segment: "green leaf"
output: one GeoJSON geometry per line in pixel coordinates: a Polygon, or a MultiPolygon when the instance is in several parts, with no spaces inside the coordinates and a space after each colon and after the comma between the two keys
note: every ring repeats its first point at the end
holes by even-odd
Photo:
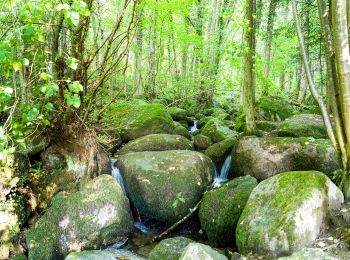
{"type": "Polygon", "coordinates": [[[12,66],[15,71],[19,71],[22,67],[22,64],[19,62],[14,62],[13,61],[12,66]]]}
{"type": "Polygon", "coordinates": [[[56,8],[57,11],[68,10],[70,10],[70,6],[69,5],[65,3],[66,4],[58,4],[56,8]]]}
{"type": "Polygon", "coordinates": [[[67,22],[72,26],[78,26],[79,22],[80,14],[78,12],[68,11],[66,15],[67,22]]]}
{"type": "Polygon", "coordinates": [[[59,87],[58,85],[54,83],[49,83],[51,84],[46,84],[40,87],[40,91],[43,93],[44,93],[46,98],[50,97],[54,95],[59,91],[59,87]]]}
{"type": "Polygon", "coordinates": [[[177,199],[183,203],[185,203],[185,199],[182,197],[177,199]]]}
{"type": "Polygon", "coordinates": [[[175,208],[173,209],[177,208],[178,204],[178,202],[179,201],[175,200],[172,205],[172,208],[175,208]]]}
{"type": "Polygon", "coordinates": [[[37,108],[33,107],[25,114],[25,116],[27,120],[28,121],[30,122],[37,118],[37,117],[39,114],[39,110],[37,108]]]}
{"type": "Polygon", "coordinates": [[[74,93],[78,93],[82,91],[83,90],[83,86],[77,81],[74,81],[74,82],[68,85],[70,91],[74,93]]]}
{"type": "Polygon", "coordinates": [[[67,66],[72,69],[75,70],[77,69],[78,65],[78,60],[73,57],[69,57],[66,61],[67,66]]]}
{"type": "Polygon", "coordinates": [[[54,105],[50,102],[49,102],[44,106],[47,111],[53,111],[54,109],[54,105]]]}
{"type": "Polygon", "coordinates": [[[76,94],[75,94],[72,96],[66,95],[66,99],[67,103],[68,106],[72,106],[76,108],[79,108],[81,104],[79,96],[76,94]]]}
{"type": "Polygon", "coordinates": [[[40,74],[40,78],[43,80],[47,80],[52,79],[52,76],[50,74],[43,72],[40,74]]]}
{"type": "Polygon", "coordinates": [[[30,63],[28,59],[26,58],[23,59],[23,64],[24,66],[28,66],[30,63]]]}

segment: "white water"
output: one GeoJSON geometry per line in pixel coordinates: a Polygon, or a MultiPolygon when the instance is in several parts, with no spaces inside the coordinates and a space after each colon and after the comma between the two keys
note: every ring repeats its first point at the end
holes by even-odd
{"type": "Polygon", "coordinates": [[[220,187],[222,184],[228,181],[228,177],[227,179],[230,170],[231,164],[231,155],[229,154],[226,158],[220,170],[220,174],[218,175],[217,171],[215,172],[215,176],[213,184],[214,189],[215,188],[220,187]]]}
{"type": "Polygon", "coordinates": [[[193,121],[194,125],[192,127],[191,125],[189,132],[192,133],[193,133],[198,130],[198,124],[197,120],[195,120],[193,121]]]}
{"type": "Polygon", "coordinates": [[[145,225],[145,224],[141,222],[135,221],[134,223],[134,227],[143,233],[148,234],[146,233],[151,233],[152,230],[145,225]]]}
{"type": "Polygon", "coordinates": [[[112,172],[111,172],[114,179],[116,179],[121,187],[124,193],[125,195],[126,193],[126,189],[123,178],[118,167],[117,166],[116,161],[115,159],[111,159],[111,164],[112,172]]]}

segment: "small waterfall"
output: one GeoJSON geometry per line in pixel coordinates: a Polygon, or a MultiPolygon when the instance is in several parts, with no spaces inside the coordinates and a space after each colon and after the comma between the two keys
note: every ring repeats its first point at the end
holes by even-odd
{"type": "Polygon", "coordinates": [[[198,130],[198,124],[197,120],[195,120],[193,121],[194,125],[192,127],[191,125],[189,132],[192,133],[193,133],[198,130]]]}
{"type": "Polygon", "coordinates": [[[116,161],[118,160],[112,159],[111,160],[111,164],[112,172],[111,172],[114,179],[116,179],[120,185],[124,193],[125,195],[126,193],[126,189],[123,178],[118,167],[117,166],[116,161]]]}
{"type": "Polygon", "coordinates": [[[226,158],[220,170],[220,174],[218,175],[216,170],[215,175],[213,186],[215,188],[220,187],[223,183],[227,182],[228,179],[227,178],[230,170],[231,164],[231,154],[229,154],[226,158]]]}

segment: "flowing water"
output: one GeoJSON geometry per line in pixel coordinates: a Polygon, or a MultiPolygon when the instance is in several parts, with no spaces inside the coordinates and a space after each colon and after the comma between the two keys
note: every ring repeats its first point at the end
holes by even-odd
{"type": "Polygon", "coordinates": [[[198,130],[198,124],[197,120],[194,120],[193,122],[193,126],[191,126],[189,132],[192,133],[193,133],[198,130]]]}
{"type": "Polygon", "coordinates": [[[120,170],[117,166],[116,161],[115,159],[111,159],[111,165],[112,171],[111,173],[114,179],[116,179],[120,185],[124,193],[125,195],[126,193],[126,189],[123,178],[120,172],[120,170]]]}
{"type": "Polygon", "coordinates": [[[224,183],[228,181],[228,175],[230,170],[231,164],[231,155],[229,154],[226,158],[220,170],[220,171],[219,175],[217,171],[215,172],[215,176],[213,186],[215,188],[219,187],[224,183]]]}

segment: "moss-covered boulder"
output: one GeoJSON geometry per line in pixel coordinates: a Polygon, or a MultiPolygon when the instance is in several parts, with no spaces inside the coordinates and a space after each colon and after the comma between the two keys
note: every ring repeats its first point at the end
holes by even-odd
{"type": "Polygon", "coordinates": [[[165,239],[158,243],[150,253],[148,257],[149,260],[157,260],[161,259],[172,260],[178,260],[186,247],[186,246],[194,241],[188,238],[183,237],[179,236],[180,237],[176,237],[165,239]]]}
{"type": "Polygon", "coordinates": [[[29,156],[32,156],[39,153],[49,146],[49,138],[44,130],[43,130],[35,132],[33,135],[30,135],[25,138],[25,148],[23,151],[23,153],[29,156]]]}
{"type": "Polygon", "coordinates": [[[210,158],[198,152],[179,150],[178,151],[144,152],[130,153],[119,157],[118,164],[120,170],[124,178],[127,189],[131,200],[138,209],[149,218],[168,223],[173,223],[185,216],[189,211],[189,209],[194,207],[213,180],[214,168],[210,158]]]}
{"type": "Polygon", "coordinates": [[[280,260],[339,260],[339,258],[333,256],[323,251],[322,249],[318,248],[305,248],[301,250],[292,254],[291,256],[277,258],[280,260]]]}
{"type": "Polygon", "coordinates": [[[203,127],[205,125],[212,119],[214,118],[211,116],[207,116],[202,118],[198,121],[198,124],[199,128],[203,127]]]}
{"type": "Polygon", "coordinates": [[[69,252],[87,249],[96,249],[106,245],[123,239],[130,233],[133,228],[133,220],[128,200],[116,180],[108,175],[102,175],[87,183],[77,192],[71,194],[53,204],[38,221],[35,225],[30,228],[26,234],[26,241],[29,248],[29,259],[57,259],[64,258],[69,252]]]}
{"type": "Polygon", "coordinates": [[[174,127],[171,133],[175,135],[180,135],[188,139],[191,139],[191,134],[190,134],[188,129],[183,126],[179,123],[178,122],[174,122],[174,127]]]}
{"type": "Polygon", "coordinates": [[[230,138],[214,144],[210,146],[205,150],[205,154],[210,158],[211,158],[214,163],[218,166],[220,166],[224,161],[228,154],[232,151],[232,146],[233,148],[234,144],[238,142],[238,138],[234,138],[232,139],[230,138]]]}
{"type": "Polygon", "coordinates": [[[215,112],[217,113],[213,113],[211,116],[220,120],[222,120],[222,121],[231,119],[231,117],[228,113],[224,112],[215,112]]]}
{"type": "Polygon", "coordinates": [[[163,105],[155,103],[150,104],[145,102],[139,101],[134,101],[132,102],[127,102],[120,104],[114,104],[104,119],[108,124],[116,127],[119,131],[124,142],[130,141],[143,136],[151,134],[166,133],[172,133],[174,127],[172,118],[163,105]]]}
{"type": "Polygon", "coordinates": [[[256,104],[256,109],[258,112],[258,119],[262,120],[273,121],[280,121],[285,119],[293,115],[295,111],[295,108],[285,100],[281,98],[277,97],[272,97],[264,96],[260,98],[256,104]]]}
{"type": "Polygon", "coordinates": [[[278,130],[278,135],[281,136],[304,137],[324,138],[328,138],[325,126],[322,118],[320,115],[308,114],[298,114],[300,115],[295,115],[286,119],[285,121],[281,122],[280,127],[278,130]]]}
{"type": "Polygon", "coordinates": [[[200,133],[203,135],[210,137],[213,142],[216,143],[224,140],[230,138],[236,138],[238,135],[238,133],[228,128],[225,123],[218,119],[214,118],[210,120],[209,120],[201,130],[200,133]]]}
{"type": "Polygon", "coordinates": [[[278,129],[280,125],[280,123],[279,122],[269,121],[259,120],[261,121],[256,121],[256,128],[259,130],[267,132],[273,131],[278,129]]]}
{"type": "Polygon", "coordinates": [[[129,142],[120,149],[116,154],[120,155],[132,152],[149,151],[154,151],[175,150],[192,150],[192,145],[190,141],[184,137],[179,135],[161,134],[153,134],[151,135],[144,136],[129,142]]]}
{"type": "Polygon", "coordinates": [[[204,135],[200,134],[197,135],[193,137],[193,142],[196,149],[201,151],[206,149],[207,148],[211,145],[213,144],[212,140],[208,137],[204,135]]]}
{"type": "Polygon", "coordinates": [[[186,110],[176,107],[168,107],[167,110],[170,115],[171,116],[173,120],[178,121],[185,120],[187,119],[187,115],[186,110]]]}
{"type": "Polygon", "coordinates": [[[316,170],[321,171],[330,176],[333,172],[339,168],[337,155],[329,140],[324,139],[304,138],[280,137],[265,137],[261,138],[253,137],[245,137],[240,140],[237,145],[233,147],[232,158],[233,172],[235,176],[245,175],[249,175],[253,176],[259,180],[262,180],[284,171],[307,170],[316,170]]]}
{"type": "Polygon", "coordinates": [[[104,250],[89,250],[78,252],[73,252],[68,255],[65,259],[66,260],[114,260],[118,259],[123,260],[145,260],[145,259],[130,251],[125,249],[120,249],[108,248],[104,250]]]}
{"type": "Polygon", "coordinates": [[[199,243],[190,243],[184,250],[179,260],[196,260],[200,259],[213,260],[228,260],[228,258],[224,255],[220,253],[212,248],[210,246],[199,243]]]}
{"type": "Polygon", "coordinates": [[[257,184],[257,180],[250,176],[246,176],[237,178],[226,183],[218,189],[212,190],[206,193],[205,194],[199,208],[199,216],[202,230],[205,232],[209,240],[220,246],[234,245],[235,241],[235,231],[238,220],[242,212],[251,192],[257,184]]]}
{"type": "Polygon", "coordinates": [[[266,255],[272,257],[286,256],[312,244],[323,229],[327,227],[328,223],[328,217],[330,210],[335,209],[340,207],[344,200],[342,192],[335,186],[327,176],[320,172],[314,171],[299,171],[295,172],[285,172],[267,179],[258,184],[251,194],[240,218],[238,224],[236,231],[236,244],[240,253],[247,254],[251,252],[260,255],[266,255]]]}

